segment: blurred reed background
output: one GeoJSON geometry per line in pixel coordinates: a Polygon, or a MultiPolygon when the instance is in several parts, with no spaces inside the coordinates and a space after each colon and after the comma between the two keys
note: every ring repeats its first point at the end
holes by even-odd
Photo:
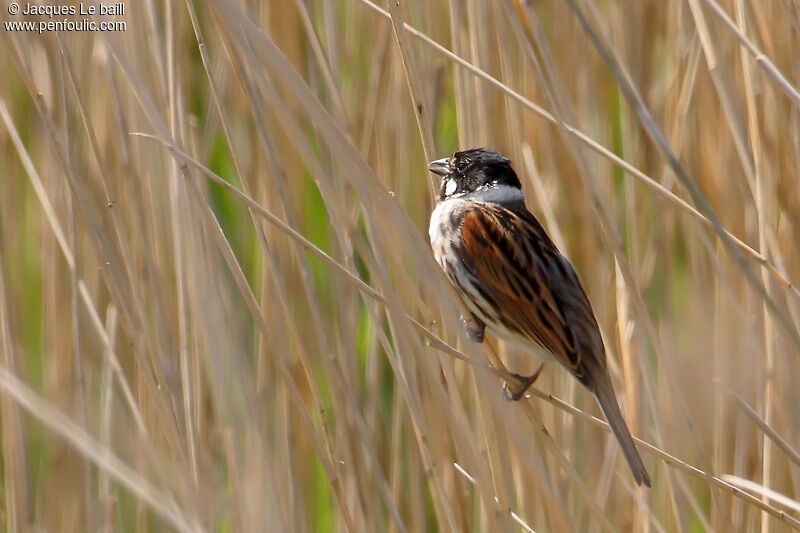
{"type": "MultiPolygon", "coordinates": [[[[800,1],[692,0],[681,2],[414,0],[380,7],[363,0],[186,0],[125,2],[127,31],[112,33],[0,33],[0,386],[3,494],[0,513],[7,531],[429,531],[781,531],[800,528],[800,291],[800,163],[800,1]],[[426,172],[426,160],[478,145],[509,154],[526,188],[528,205],[576,265],[599,318],[615,388],[654,482],[651,490],[636,488],[615,441],[605,428],[592,397],[561,369],[549,364],[530,398],[513,405],[502,400],[499,377],[487,369],[487,347],[468,344],[458,323],[458,308],[430,252],[426,230],[438,181],[426,172]]],[[[529,372],[534,364],[500,345],[510,371],[529,372]]]]}

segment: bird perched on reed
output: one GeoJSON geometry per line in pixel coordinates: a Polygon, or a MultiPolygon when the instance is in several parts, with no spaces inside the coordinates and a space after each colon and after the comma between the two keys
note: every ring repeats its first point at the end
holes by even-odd
{"type": "MultiPolygon", "coordinates": [[[[594,394],[622,450],[637,483],[650,486],[650,479],[619,408],[606,365],[605,349],[593,310],[572,264],[562,255],[534,216],[527,210],[521,185],[509,159],[495,152],[480,148],[456,152],[453,156],[431,162],[428,170],[443,177],[437,204],[431,217],[429,231],[432,248],[436,259],[462,298],[470,314],[462,319],[470,340],[482,343],[486,327],[492,333],[535,354],[547,352],[594,394]]],[[[518,400],[539,375],[541,367],[528,377],[516,375],[518,386],[505,385],[508,399],[518,400]]]]}

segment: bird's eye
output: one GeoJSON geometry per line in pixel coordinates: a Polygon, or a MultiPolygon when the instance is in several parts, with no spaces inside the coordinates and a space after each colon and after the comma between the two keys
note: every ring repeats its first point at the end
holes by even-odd
{"type": "Polygon", "coordinates": [[[456,170],[460,172],[462,172],[466,169],[467,169],[471,162],[469,158],[466,158],[459,160],[456,165],[456,170]]]}

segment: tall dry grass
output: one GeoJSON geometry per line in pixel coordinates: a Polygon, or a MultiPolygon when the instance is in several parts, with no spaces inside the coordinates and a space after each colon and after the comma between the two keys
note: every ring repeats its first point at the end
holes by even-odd
{"type": "Polygon", "coordinates": [[[220,0],[168,2],[127,1],[124,33],[2,33],[0,52],[0,390],[4,528],[9,531],[305,530],[766,531],[800,529],[800,293],[793,283],[800,279],[800,4],[796,1],[690,0],[686,2],[506,1],[409,1],[385,6],[362,0],[273,2],[220,0]],[[551,364],[528,399],[510,405],[500,396],[500,371],[487,366],[496,349],[511,372],[532,371],[532,362],[491,339],[483,347],[468,343],[459,328],[457,303],[429,252],[426,233],[436,182],[425,171],[427,159],[479,144],[507,153],[523,178],[529,205],[579,271],[604,332],[612,378],[653,480],[653,489],[637,489],[589,393],[551,364]]]}

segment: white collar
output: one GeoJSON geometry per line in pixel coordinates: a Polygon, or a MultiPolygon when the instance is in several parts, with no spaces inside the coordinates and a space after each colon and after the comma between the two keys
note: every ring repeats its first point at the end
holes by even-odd
{"type": "Polygon", "coordinates": [[[479,187],[476,191],[466,196],[469,200],[485,203],[495,203],[505,205],[524,201],[524,192],[519,188],[503,184],[498,185],[488,185],[479,187]]]}

